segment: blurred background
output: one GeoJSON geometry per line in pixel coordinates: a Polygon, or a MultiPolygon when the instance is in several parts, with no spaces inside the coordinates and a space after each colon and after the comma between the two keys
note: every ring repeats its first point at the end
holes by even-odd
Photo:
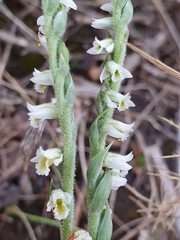
{"type": "MultiPolygon", "coordinates": [[[[134,78],[124,80],[120,92],[125,93],[129,92],[136,107],[121,113],[115,111],[113,118],[128,123],[135,122],[134,132],[124,144],[115,140],[112,150],[117,153],[126,154],[133,150],[134,158],[130,163],[133,167],[127,176],[128,184],[110,195],[110,202],[114,227],[112,240],[125,240],[132,239],[142,240],[161,239],[166,240],[180,239],[180,198],[179,181],[180,167],[179,163],[180,143],[180,109],[179,105],[180,91],[180,77],[176,71],[180,70],[179,60],[180,40],[179,36],[180,26],[180,0],[131,0],[134,7],[134,15],[129,27],[130,34],[129,42],[140,49],[135,51],[128,47],[125,66],[132,74],[134,78]],[[160,60],[168,66],[160,65],[163,70],[158,67],[159,63],[156,59],[160,60]],[[149,62],[150,56],[153,57],[154,64],[149,62]],[[170,154],[172,158],[160,158],[170,154]],[[148,54],[145,59],[142,50],[148,54]],[[162,117],[172,121],[167,121],[162,117]]],[[[34,218],[33,214],[53,220],[52,214],[46,212],[46,204],[49,198],[49,182],[52,177],[58,187],[59,183],[54,168],[49,177],[36,176],[34,164],[29,161],[35,154],[37,148],[41,146],[45,149],[53,147],[55,141],[59,147],[63,147],[63,143],[57,120],[52,120],[45,123],[43,132],[35,130],[30,128],[27,112],[26,103],[37,104],[49,102],[54,95],[53,89],[49,87],[45,94],[37,94],[30,79],[35,68],[41,71],[49,68],[47,52],[42,48],[37,46],[37,36],[38,28],[36,24],[37,18],[42,14],[40,0],[0,0],[0,7],[0,165],[0,240],[19,239],[30,240],[37,240],[59,239],[59,230],[55,221],[43,224],[41,219],[34,218]]],[[[86,191],[86,172],[89,159],[89,149],[88,134],[89,128],[96,116],[95,100],[101,85],[99,81],[104,55],[90,55],[85,52],[91,47],[96,35],[100,40],[106,38],[106,32],[102,30],[96,30],[91,27],[92,18],[101,18],[109,14],[100,10],[100,6],[107,2],[103,0],[76,0],[78,11],[69,10],[68,28],[63,38],[70,52],[70,63],[71,71],[76,87],[77,98],[73,109],[78,127],[75,193],[76,199],[75,226],[87,229],[87,216],[85,195],[86,191]]],[[[113,138],[107,138],[107,143],[111,142],[113,138]]]]}

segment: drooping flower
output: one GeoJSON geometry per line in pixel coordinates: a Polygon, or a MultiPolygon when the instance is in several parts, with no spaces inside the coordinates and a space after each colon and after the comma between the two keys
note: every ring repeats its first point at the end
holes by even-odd
{"type": "Polygon", "coordinates": [[[42,121],[46,119],[56,119],[57,117],[56,103],[47,103],[36,106],[30,105],[32,104],[27,103],[27,107],[30,112],[28,114],[30,118],[29,117],[30,123],[30,125],[35,128],[38,128],[39,122],[42,121]]]}
{"type": "Polygon", "coordinates": [[[57,148],[47,149],[49,150],[43,150],[42,147],[39,147],[36,152],[36,157],[32,158],[30,161],[37,164],[35,165],[36,171],[36,173],[39,175],[43,175],[48,176],[48,175],[50,171],[50,167],[53,163],[56,167],[57,166],[61,163],[63,159],[63,155],[61,149],[57,148]]]}
{"type": "Polygon", "coordinates": [[[46,87],[46,86],[51,85],[52,87],[53,83],[53,78],[50,70],[40,71],[35,68],[33,73],[33,77],[30,79],[34,84],[35,82],[35,87],[34,85],[35,90],[39,93],[44,93],[44,91],[46,87]]]}
{"type": "Polygon", "coordinates": [[[130,108],[128,107],[133,107],[136,105],[130,100],[131,98],[129,94],[128,92],[126,95],[123,95],[115,91],[111,90],[106,90],[103,92],[105,99],[105,101],[108,107],[111,108],[116,108],[120,111],[125,111],[123,110],[130,108]]]}
{"type": "Polygon", "coordinates": [[[131,161],[133,157],[133,155],[131,151],[128,155],[125,155],[125,156],[118,154],[109,152],[107,155],[103,164],[106,167],[112,169],[117,169],[121,171],[127,171],[131,169],[132,168],[127,162],[131,161]]]}
{"type": "Polygon", "coordinates": [[[75,9],[73,10],[77,10],[77,7],[75,3],[73,2],[75,1],[69,0],[60,0],[60,2],[59,0],[60,4],[62,4],[66,6],[67,10],[70,8],[75,9]]]}
{"type": "Polygon", "coordinates": [[[60,189],[56,189],[51,192],[50,198],[47,204],[47,210],[48,212],[52,210],[54,214],[54,218],[58,220],[66,219],[69,213],[69,208],[66,206],[69,205],[72,199],[71,195],[69,193],[65,192],[64,192],[60,189]]]}
{"type": "Polygon", "coordinates": [[[73,2],[75,1],[69,0],[60,0],[60,3],[63,4],[68,8],[73,8],[71,9],[77,10],[77,7],[75,3],[73,2]]]}
{"type": "Polygon", "coordinates": [[[108,119],[105,124],[104,127],[104,128],[106,132],[109,136],[117,138],[123,140],[121,141],[125,141],[128,137],[130,132],[134,131],[133,130],[134,123],[130,124],[126,124],[116,120],[112,119],[108,119]]]}
{"type": "Polygon", "coordinates": [[[114,170],[111,170],[112,180],[112,184],[111,188],[115,190],[116,190],[120,187],[125,185],[127,183],[127,179],[126,178],[121,176],[120,173],[120,171],[116,169],[112,169],[114,170]]]}
{"type": "Polygon", "coordinates": [[[43,46],[46,50],[48,50],[47,43],[47,41],[45,35],[40,32],[38,32],[39,43],[38,41],[37,45],[39,46],[43,46]]]}
{"type": "Polygon", "coordinates": [[[83,230],[79,230],[75,232],[70,236],[71,237],[67,239],[70,240],[70,239],[73,240],[92,240],[92,238],[87,231],[83,230]]]}
{"type": "Polygon", "coordinates": [[[44,36],[45,34],[45,29],[44,31],[45,21],[45,17],[46,16],[42,15],[37,19],[37,25],[39,26],[39,30],[44,36]]]}
{"type": "Polygon", "coordinates": [[[92,54],[102,54],[111,53],[113,51],[114,47],[114,40],[112,38],[108,38],[103,40],[98,40],[97,36],[96,38],[95,36],[95,41],[93,43],[93,47],[88,50],[87,53],[92,54]]]}
{"type": "Polygon", "coordinates": [[[112,17],[105,17],[107,18],[97,19],[93,19],[93,21],[91,25],[93,28],[100,29],[111,29],[113,28],[112,17]]]}
{"type": "Polygon", "coordinates": [[[131,73],[120,65],[119,65],[113,61],[108,61],[103,69],[101,74],[100,76],[100,80],[101,82],[109,77],[111,77],[111,80],[114,82],[121,81],[125,78],[132,78],[132,77],[131,73]]]}
{"type": "Polygon", "coordinates": [[[103,4],[100,8],[101,9],[104,11],[106,11],[110,13],[111,15],[113,12],[113,3],[107,3],[103,4]]]}

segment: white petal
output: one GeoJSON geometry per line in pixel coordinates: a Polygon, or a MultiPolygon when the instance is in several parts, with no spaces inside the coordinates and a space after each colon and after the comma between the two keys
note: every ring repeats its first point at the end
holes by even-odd
{"type": "Polygon", "coordinates": [[[75,3],[73,2],[75,1],[69,0],[60,0],[60,4],[61,3],[68,7],[69,8],[73,8],[71,9],[77,10],[77,7],[75,3]]]}
{"type": "Polygon", "coordinates": [[[97,19],[93,19],[93,21],[91,25],[93,27],[97,29],[112,29],[112,17],[106,17],[108,18],[97,19]]]}
{"type": "Polygon", "coordinates": [[[125,185],[127,183],[127,179],[119,176],[112,176],[112,184],[111,188],[115,190],[116,190],[120,187],[125,185]]]}
{"type": "Polygon", "coordinates": [[[117,104],[116,104],[112,101],[111,100],[108,95],[107,97],[106,95],[106,103],[109,108],[117,108],[117,104]]]}
{"type": "Polygon", "coordinates": [[[50,70],[46,70],[41,72],[36,69],[34,69],[33,76],[30,80],[34,83],[38,84],[47,85],[53,85],[53,79],[52,74],[50,70]]]}
{"type": "Polygon", "coordinates": [[[37,25],[45,25],[45,19],[44,15],[41,15],[37,20],[37,25]]]}
{"type": "Polygon", "coordinates": [[[122,67],[122,72],[123,78],[132,78],[133,77],[131,73],[126,69],[122,67]]]}
{"type": "Polygon", "coordinates": [[[51,194],[50,199],[47,204],[47,211],[50,211],[52,209],[54,214],[54,218],[60,220],[67,218],[69,212],[69,208],[65,205],[68,205],[71,201],[72,199],[70,194],[68,193],[63,192],[61,189],[56,189],[58,190],[53,190],[51,194]]]}
{"type": "Polygon", "coordinates": [[[72,239],[79,240],[92,240],[92,238],[87,231],[83,230],[79,230],[75,232],[74,235],[75,238],[72,239]]]}
{"type": "Polygon", "coordinates": [[[100,8],[104,11],[108,11],[106,12],[112,13],[113,11],[113,4],[111,3],[107,3],[103,4],[100,8]]]}
{"type": "Polygon", "coordinates": [[[110,74],[107,70],[107,66],[105,66],[102,71],[101,75],[100,76],[100,81],[102,84],[103,80],[107,79],[110,75],[110,74]]]}
{"type": "Polygon", "coordinates": [[[57,112],[55,104],[51,103],[43,104],[36,106],[30,105],[32,104],[27,103],[27,107],[30,112],[28,114],[31,118],[42,119],[52,119],[57,118],[57,112]]]}
{"type": "Polygon", "coordinates": [[[131,166],[125,162],[120,160],[121,159],[110,158],[112,157],[107,157],[104,163],[104,166],[108,168],[122,170],[127,170],[127,171],[131,169],[133,167],[131,166]]]}
{"type": "Polygon", "coordinates": [[[123,141],[125,141],[129,135],[127,133],[123,133],[117,130],[117,129],[110,125],[107,125],[107,134],[112,137],[120,139],[123,141]]]}
{"type": "Polygon", "coordinates": [[[62,154],[60,149],[56,148],[51,148],[53,149],[49,149],[45,151],[44,152],[43,154],[46,158],[51,159],[56,159],[60,157],[61,155],[62,154]]]}

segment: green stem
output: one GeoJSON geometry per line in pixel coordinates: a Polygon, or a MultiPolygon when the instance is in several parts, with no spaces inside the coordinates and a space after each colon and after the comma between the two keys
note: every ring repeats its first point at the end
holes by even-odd
{"type": "MultiPolygon", "coordinates": [[[[62,64],[59,64],[58,58],[60,58],[58,51],[58,41],[53,37],[55,36],[47,35],[47,39],[49,54],[50,67],[53,77],[54,81],[54,85],[58,115],[60,125],[62,132],[64,143],[62,170],[62,187],[64,192],[68,192],[72,197],[71,203],[68,207],[70,211],[66,219],[61,221],[61,229],[60,227],[61,235],[61,240],[65,240],[69,237],[73,230],[74,206],[74,195],[73,191],[75,171],[76,144],[76,127],[73,114],[72,113],[72,109],[69,103],[65,100],[64,95],[64,82],[67,75],[67,70],[68,68],[67,63],[63,62],[62,58],[62,64]]],[[[50,20],[46,23],[48,29],[48,24],[51,22],[50,20]]]]}

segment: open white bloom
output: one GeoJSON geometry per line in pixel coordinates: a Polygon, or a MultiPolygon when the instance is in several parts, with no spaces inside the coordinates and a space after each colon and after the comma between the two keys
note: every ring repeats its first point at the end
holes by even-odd
{"type": "Polygon", "coordinates": [[[40,71],[35,68],[33,73],[33,77],[30,79],[34,84],[35,82],[35,87],[34,85],[35,90],[39,93],[44,93],[44,91],[46,87],[46,86],[51,85],[52,87],[53,83],[53,79],[52,74],[50,70],[40,71]]]}
{"type": "Polygon", "coordinates": [[[112,178],[112,184],[111,188],[115,190],[116,190],[120,187],[125,185],[127,183],[127,179],[124,177],[120,176],[120,171],[116,169],[112,169],[114,170],[111,170],[112,178]]]}
{"type": "Polygon", "coordinates": [[[125,78],[132,78],[132,77],[131,73],[120,65],[119,65],[113,61],[108,61],[103,69],[103,70],[100,76],[100,80],[101,82],[109,77],[111,77],[111,80],[114,82],[121,81],[125,78]]]}
{"type": "Polygon", "coordinates": [[[97,36],[96,38],[95,36],[95,41],[93,43],[93,47],[88,50],[87,53],[92,54],[102,54],[111,53],[113,51],[114,47],[114,40],[112,38],[108,38],[103,40],[98,40],[97,36]]]}
{"type": "Polygon", "coordinates": [[[42,147],[39,147],[36,152],[36,157],[32,158],[30,161],[37,164],[35,165],[36,171],[36,173],[39,175],[43,175],[48,176],[48,175],[50,171],[50,167],[53,163],[56,167],[57,166],[61,163],[63,159],[63,155],[61,150],[57,148],[47,149],[49,150],[43,150],[42,147]]]}
{"type": "Polygon", "coordinates": [[[69,213],[69,208],[66,206],[69,205],[72,199],[71,195],[69,194],[70,193],[64,192],[60,189],[56,189],[58,190],[53,190],[51,193],[50,198],[47,204],[47,211],[51,211],[52,210],[54,214],[54,218],[58,220],[66,219],[69,213]]]}
{"type": "Polygon", "coordinates": [[[92,238],[87,231],[83,230],[79,230],[75,232],[73,236],[73,239],[78,240],[92,240],[92,238]]]}
{"type": "Polygon", "coordinates": [[[107,18],[97,19],[93,19],[93,21],[91,25],[93,28],[100,29],[111,29],[113,28],[112,17],[105,17],[107,18]]]}
{"type": "Polygon", "coordinates": [[[135,105],[131,100],[130,101],[131,97],[128,92],[126,95],[123,95],[115,91],[111,90],[106,90],[104,91],[105,95],[105,101],[108,107],[111,108],[116,108],[120,111],[124,111],[124,110],[129,108],[130,107],[134,107],[135,105]]]}
{"type": "Polygon", "coordinates": [[[106,124],[104,126],[105,131],[106,131],[109,136],[117,138],[123,140],[121,141],[125,141],[128,137],[130,132],[134,131],[133,130],[134,123],[130,124],[126,124],[116,120],[112,119],[108,119],[106,122],[106,124]]]}
{"type": "Polygon", "coordinates": [[[107,3],[103,4],[100,8],[101,9],[104,11],[106,11],[112,14],[113,12],[113,3],[107,3]]]}
{"type": "Polygon", "coordinates": [[[131,151],[128,155],[125,155],[125,156],[118,154],[109,152],[107,155],[107,156],[103,164],[103,166],[104,166],[111,169],[116,169],[122,171],[127,171],[131,169],[132,168],[127,162],[131,161],[133,157],[133,155],[131,151]]]}
{"type": "Polygon", "coordinates": [[[29,117],[30,123],[30,125],[35,128],[38,128],[40,120],[41,121],[47,119],[53,119],[57,118],[57,112],[55,103],[47,103],[36,106],[30,105],[32,104],[27,103],[27,107],[30,112],[28,114],[30,118],[29,117]]]}
{"type": "Polygon", "coordinates": [[[77,10],[77,7],[75,3],[73,2],[75,1],[69,0],[61,0],[59,1],[61,5],[62,4],[66,6],[68,11],[69,8],[75,9],[73,10],[77,10]]]}

